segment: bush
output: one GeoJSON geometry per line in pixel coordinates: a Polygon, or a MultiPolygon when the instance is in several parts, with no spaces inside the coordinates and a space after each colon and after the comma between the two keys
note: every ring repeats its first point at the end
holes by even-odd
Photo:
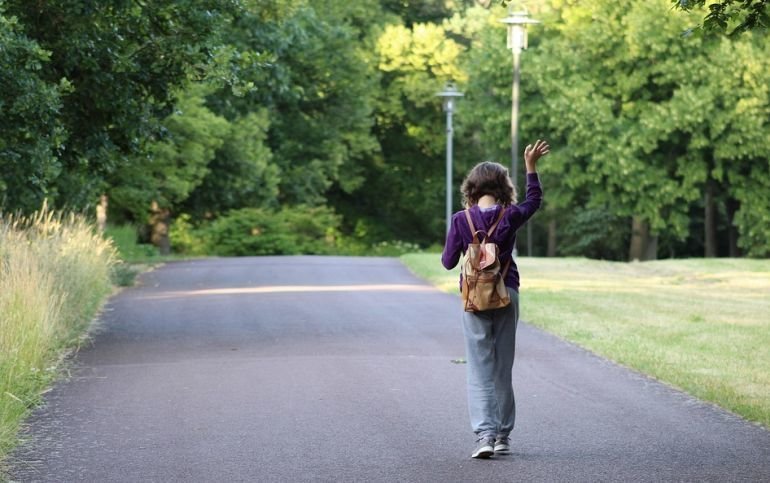
{"type": "Polygon", "coordinates": [[[628,255],[628,246],[630,238],[630,222],[628,218],[615,216],[607,208],[588,208],[575,211],[560,228],[560,235],[559,256],[582,256],[595,259],[618,260],[626,260],[628,255]]]}
{"type": "Polygon", "coordinates": [[[172,222],[169,233],[172,250],[175,253],[190,255],[207,255],[207,249],[206,234],[204,230],[198,229],[191,223],[192,217],[188,214],[181,214],[172,222]]]}
{"type": "Polygon", "coordinates": [[[275,211],[259,208],[249,208],[232,211],[211,223],[205,223],[198,227],[193,226],[191,215],[182,214],[171,225],[170,236],[174,252],[189,255],[245,256],[314,254],[362,256],[398,256],[422,251],[418,245],[400,240],[372,242],[357,228],[355,234],[345,236],[340,233],[341,218],[331,208],[319,207],[295,206],[275,211]]]}
{"type": "Polygon", "coordinates": [[[226,215],[216,220],[204,230],[209,253],[224,256],[271,255],[316,254],[329,254],[335,252],[335,242],[339,235],[340,216],[335,214],[330,208],[322,207],[295,206],[287,207],[277,211],[259,208],[248,208],[231,211],[226,215]]]}
{"type": "Polygon", "coordinates": [[[397,240],[395,241],[385,241],[378,243],[372,245],[367,255],[375,256],[398,257],[410,253],[419,253],[422,251],[418,244],[397,240]]]}

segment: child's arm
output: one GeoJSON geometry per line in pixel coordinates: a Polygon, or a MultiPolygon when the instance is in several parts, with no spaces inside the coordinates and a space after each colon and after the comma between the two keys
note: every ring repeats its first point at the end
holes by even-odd
{"type": "Polygon", "coordinates": [[[537,163],[540,157],[547,155],[551,150],[547,142],[543,140],[537,140],[535,144],[527,145],[524,153],[527,177],[526,199],[518,205],[518,212],[520,216],[518,227],[525,223],[540,207],[542,200],[542,192],[537,171],[537,163]]]}
{"type": "Polygon", "coordinates": [[[463,242],[459,232],[457,217],[453,216],[451,222],[449,231],[447,235],[445,246],[441,256],[442,265],[449,270],[455,267],[459,260],[463,247],[463,242]]]}

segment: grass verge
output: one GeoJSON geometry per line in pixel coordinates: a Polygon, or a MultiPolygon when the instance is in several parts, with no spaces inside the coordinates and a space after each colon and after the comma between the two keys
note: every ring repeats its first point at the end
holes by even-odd
{"type": "Polygon", "coordinates": [[[21,422],[40,401],[42,393],[55,378],[64,355],[80,344],[93,318],[112,289],[111,276],[117,255],[112,243],[97,235],[92,226],[83,219],[74,215],[65,216],[44,209],[28,218],[0,217],[0,464],[16,444],[16,436],[21,422]]]}
{"type": "Polygon", "coordinates": [[[158,248],[151,244],[138,243],[137,238],[137,228],[131,225],[108,226],[104,234],[105,238],[110,239],[116,249],[120,261],[116,263],[113,269],[113,282],[120,287],[133,286],[137,275],[162,263],[173,260],[188,259],[192,257],[174,254],[170,255],[160,255],[158,248]]]}
{"type": "MultiPolygon", "coordinates": [[[[524,320],[612,360],[647,374],[681,389],[701,399],[715,403],[744,417],[770,428],[770,301],[770,260],[715,259],[666,260],[641,263],[624,263],[577,259],[554,259],[521,257],[517,261],[522,278],[521,295],[521,312],[524,320]]],[[[457,293],[458,271],[445,271],[441,265],[438,254],[411,254],[400,257],[412,271],[446,291],[457,293]]]]}

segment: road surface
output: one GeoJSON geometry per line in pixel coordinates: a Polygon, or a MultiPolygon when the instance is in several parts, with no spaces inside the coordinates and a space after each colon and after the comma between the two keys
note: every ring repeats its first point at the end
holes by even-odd
{"type": "MultiPolygon", "coordinates": [[[[70,379],[57,384],[23,435],[28,441],[11,458],[14,481],[163,482],[320,482],[661,481],[770,481],[770,432],[607,361],[522,323],[519,328],[514,376],[519,419],[512,437],[513,454],[483,461],[468,458],[474,445],[466,410],[464,365],[451,362],[464,357],[458,297],[437,291],[410,274],[397,260],[384,258],[268,257],[199,260],[171,263],[141,276],[139,286],[122,291],[107,304],[92,344],[77,355],[70,379]]],[[[526,293],[522,294],[522,313],[526,320],[526,293]]]]}

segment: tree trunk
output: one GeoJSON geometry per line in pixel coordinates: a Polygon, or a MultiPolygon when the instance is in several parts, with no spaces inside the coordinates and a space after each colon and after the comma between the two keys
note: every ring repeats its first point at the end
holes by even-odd
{"type": "Polygon", "coordinates": [[[635,216],[636,217],[632,217],[632,226],[631,239],[629,251],[629,261],[638,261],[643,260],[645,240],[647,236],[647,226],[640,218],[635,216]]]}
{"type": "Polygon", "coordinates": [[[734,217],[740,206],[739,202],[729,197],[726,202],[726,210],[728,221],[728,236],[729,256],[734,258],[743,256],[737,243],[738,239],[738,231],[734,224],[734,217]]]}
{"type": "Polygon", "coordinates": [[[645,250],[645,256],[644,261],[657,260],[658,236],[649,234],[648,234],[647,243],[645,250]]]}
{"type": "Polygon", "coordinates": [[[153,200],[151,208],[150,224],[151,228],[151,242],[156,246],[157,246],[161,255],[166,255],[170,254],[170,241],[169,237],[170,211],[165,208],[160,208],[157,202],[153,200]]]}
{"type": "Polygon", "coordinates": [[[104,233],[106,228],[107,218],[108,198],[106,194],[102,194],[100,197],[100,201],[96,208],[96,214],[97,226],[100,233],[104,233]]]}
{"type": "Polygon", "coordinates": [[[629,260],[634,261],[644,261],[657,259],[657,249],[658,239],[657,235],[651,235],[649,231],[649,224],[640,217],[634,216],[632,219],[632,235],[629,250],[629,260]]]}
{"type": "Polygon", "coordinates": [[[556,257],[557,247],[557,223],[555,219],[553,219],[548,222],[548,230],[547,253],[547,257],[556,257]]]}
{"type": "Polygon", "coordinates": [[[708,258],[717,256],[716,216],[715,189],[714,182],[710,180],[706,182],[704,205],[705,205],[704,218],[704,257],[708,258]]]}

